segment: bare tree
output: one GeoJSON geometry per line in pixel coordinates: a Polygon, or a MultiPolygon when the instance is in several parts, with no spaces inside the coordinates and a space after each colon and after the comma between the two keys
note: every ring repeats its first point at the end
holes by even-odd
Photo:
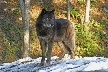
{"type": "Polygon", "coordinates": [[[67,0],[67,19],[70,20],[70,0],[67,0]]]}
{"type": "Polygon", "coordinates": [[[23,57],[25,57],[29,56],[29,29],[30,15],[30,0],[20,0],[20,6],[22,14],[22,19],[24,26],[24,46],[23,44],[24,50],[24,52],[23,55],[24,53],[23,57]]]}
{"type": "Polygon", "coordinates": [[[90,0],[87,0],[86,7],[86,9],[85,20],[86,23],[89,23],[89,17],[90,5],[90,0]]]}

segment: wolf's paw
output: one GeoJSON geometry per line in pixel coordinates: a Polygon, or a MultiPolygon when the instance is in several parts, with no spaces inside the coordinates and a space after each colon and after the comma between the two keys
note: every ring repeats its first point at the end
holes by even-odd
{"type": "Polygon", "coordinates": [[[57,62],[63,59],[64,58],[59,58],[61,57],[55,59],[56,62],[57,60],[57,62]]]}
{"type": "Polygon", "coordinates": [[[49,63],[45,63],[44,67],[45,66],[49,66],[51,64],[49,63]]]}
{"type": "Polygon", "coordinates": [[[36,65],[40,67],[45,65],[45,63],[39,63],[36,65]]]}
{"type": "Polygon", "coordinates": [[[75,59],[75,56],[74,55],[70,55],[70,59],[75,59]]]}
{"type": "Polygon", "coordinates": [[[49,66],[51,64],[49,63],[40,63],[36,66],[42,67],[40,66],[49,66]]]}

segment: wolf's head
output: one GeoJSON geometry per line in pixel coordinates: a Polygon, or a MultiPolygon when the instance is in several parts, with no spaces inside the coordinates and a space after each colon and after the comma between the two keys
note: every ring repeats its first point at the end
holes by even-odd
{"type": "Polygon", "coordinates": [[[44,27],[53,27],[54,26],[54,22],[55,18],[54,13],[55,10],[48,11],[44,9],[42,9],[42,11],[40,15],[41,17],[41,21],[43,22],[41,22],[44,27]]]}

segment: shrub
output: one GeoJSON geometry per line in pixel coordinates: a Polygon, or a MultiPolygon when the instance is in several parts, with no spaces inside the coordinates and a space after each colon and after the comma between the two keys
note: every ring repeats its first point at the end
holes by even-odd
{"type": "Polygon", "coordinates": [[[103,32],[105,28],[105,24],[97,22],[96,22],[93,20],[92,19],[88,25],[86,24],[79,23],[75,25],[76,31],[76,35],[77,33],[76,38],[76,44],[77,46],[76,51],[77,55],[86,56],[105,56],[104,50],[105,52],[105,47],[104,43],[107,42],[108,44],[108,35],[103,32]],[[102,41],[103,40],[105,41],[102,41]]]}

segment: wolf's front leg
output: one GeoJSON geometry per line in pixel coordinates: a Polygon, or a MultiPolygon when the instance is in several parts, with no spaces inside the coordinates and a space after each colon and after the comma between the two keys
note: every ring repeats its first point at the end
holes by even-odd
{"type": "Polygon", "coordinates": [[[43,66],[44,64],[46,53],[45,55],[46,51],[46,42],[44,41],[40,41],[41,48],[42,52],[42,57],[40,66],[43,66]]]}
{"type": "Polygon", "coordinates": [[[49,65],[51,60],[51,56],[53,43],[51,40],[49,43],[48,41],[48,47],[47,58],[47,62],[46,60],[47,65],[49,65]]]}

